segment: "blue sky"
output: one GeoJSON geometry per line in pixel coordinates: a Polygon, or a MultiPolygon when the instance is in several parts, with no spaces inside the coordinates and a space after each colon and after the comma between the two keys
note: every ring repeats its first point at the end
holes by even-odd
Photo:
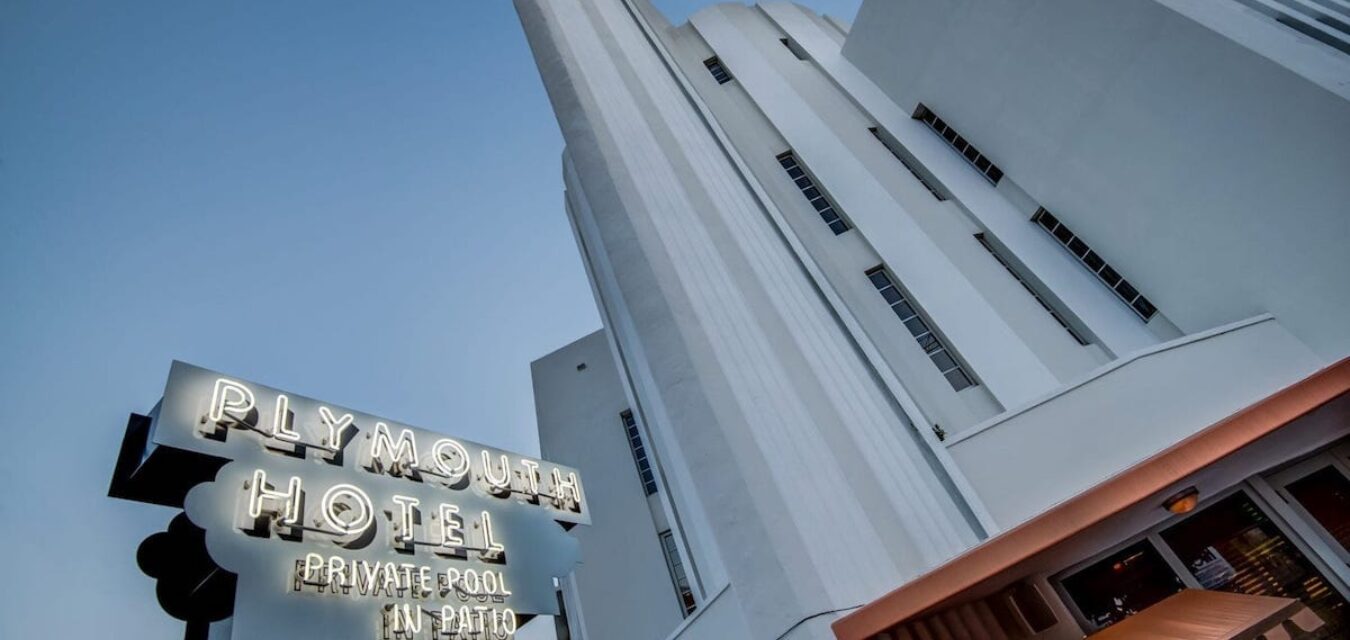
{"type": "MultiPolygon", "coordinates": [[[[152,407],[175,358],[413,424],[528,453],[537,451],[528,363],[601,326],[561,205],[560,136],[513,10],[506,0],[387,3],[314,1],[242,2],[6,0],[0,3],[0,319],[0,434],[7,442],[0,478],[12,488],[0,502],[0,531],[9,579],[0,580],[0,638],[29,637],[48,616],[79,622],[45,637],[181,638],[181,625],[161,612],[133,557],[141,539],[165,526],[174,512],[104,497],[127,413],[152,407]]],[[[814,0],[803,4],[850,19],[860,0],[814,0]]],[[[657,0],[677,22],[704,0],[657,0]]]]}

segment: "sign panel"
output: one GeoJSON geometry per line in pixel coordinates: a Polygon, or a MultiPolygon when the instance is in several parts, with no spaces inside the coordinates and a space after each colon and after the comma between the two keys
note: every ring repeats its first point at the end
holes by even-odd
{"type": "Polygon", "coordinates": [[[161,404],[152,417],[151,446],[186,450],[228,460],[212,480],[190,489],[183,505],[190,521],[206,531],[206,548],[215,563],[239,576],[231,634],[238,639],[315,637],[365,639],[504,639],[512,637],[523,616],[558,613],[553,578],[566,575],[578,560],[577,542],[560,525],[589,524],[585,494],[575,469],[473,443],[175,361],[161,404]]]}

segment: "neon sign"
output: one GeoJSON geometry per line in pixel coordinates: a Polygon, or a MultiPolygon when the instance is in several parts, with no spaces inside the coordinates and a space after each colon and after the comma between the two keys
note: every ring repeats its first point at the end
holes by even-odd
{"type": "Polygon", "coordinates": [[[577,544],[564,528],[591,521],[580,480],[575,469],[435,433],[181,363],[174,362],[163,399],[152,413],[146,460],[158,446],[201,454],[223,461],[213,480],[192,486],[182,503],[188,519],[205,532],[205,546],[214,563],[237,575],[232,637],[253,639],[311,637],[398,640],[508,640],[530,615],[558,613],[553,578],[566,575],[578,560],[577,544]]]}

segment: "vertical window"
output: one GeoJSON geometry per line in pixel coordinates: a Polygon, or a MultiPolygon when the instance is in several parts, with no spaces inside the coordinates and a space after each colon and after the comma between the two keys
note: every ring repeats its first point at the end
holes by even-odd
{"type": "Polygon", "coordinates": [[[704,61],[705,66],[716,81],[720,84],[725,84],[731,81],[732,77],[717,57],[713,57],[704,61]]]}
{"type": "Polygon", "coordinates": [[[993,184],[997,185],[1003,176],[1003,171],[958,133],[946,122],[924,105],[920,103],[913,117],[925,123],[932,130],[941,137],[954,149],[993,184]]]}
{"type": "Polygon", "coordinates": [[[697,606],[684,569],[672,532],[668,530],[659,534],[662,550],[685,618],[694,611],[697,606]]]}
{"type": "Polygon", "coordinates": [[[1147,322],[1157,311],[1156,307],[1086,244],[1046,209],[1042,207],[1032,216],[1032,221],[1048,233],[1105,284],[1138,315],[1147,322]]]}
{"type": "Polygon", "coordinates": [[[621,419],[636,466],[646,495],[652,495],[657,493],[658,489],[647,453],[644,446],[632,412],[626,410],[621,413],[621,419]]]}
{"type": "Polygon", "coordinates": [[[828,197],[824,194],[800,165],[794,154],[790,150],[776,157],[790,178],[833,232],[838,235],[850,230],[849,224],[844,220],[828,197]]]}
{"type": "Polygon", "coordinates": [[[934,187],[893,145],[883,136],[877,127],[870,127],[869,131],[902,165],[915,178],[927,189],[934,198],[940,201],[945,201],[947,198],[934,187]]]}
{"type": "Polygon", "coordinates": [[[1050,315],[1058,323],[1081,345],[1089,344],[1054,308],[1031,287],[992,246],[982,232],[973,236],[982,246],[1050,315]]]}
{"type": "Polygon", "coordinates": [[[924,351],[955,390],[959,391],[976,384],[940,338],[934,333],[915,307],[900,290],[883,267],[879,266],[867,272],[868,277],[881,295],[924,351]]]}

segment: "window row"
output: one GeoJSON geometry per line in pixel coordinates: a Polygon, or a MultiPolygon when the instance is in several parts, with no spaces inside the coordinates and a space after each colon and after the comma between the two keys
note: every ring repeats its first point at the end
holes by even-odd
{"type": "Polygon", "coordinates": [[[982,232],[973,236],[981,245],[1018,283],[1022,285],[1025,289],[1050,315],[1060,325],[1081,345],[1089,344],[1039,293],[1023,278],[1012,267],[993,247],[982,232]]]}
{"type": "Polygon", "coordinates": [[[882,265],[866,272],[869,279],[924,351],[947,380],[954,390],[959,391],[976,384],[946,345],[933,331],[904,293],[898,287],[882,265]]]}
{"type": "Polygon", "coordinates": [[[651,465],[634,417],[631,411],[625,411],[621,412],[621,419],[632,454],[646,495],[652,495],[658,492],[658,488],[651,465]]]}
{"type": "Polygon", "coordinates": [[[725,84],[729,82],[733,79],[718,57],[713,57],[704,61],[704,65],[709,71],[713,78],[720,84],[725,84]]]}
{"type": "Polygon", "coordinates": [[[686,617],[695,611],[697,605],[678,551],[677,545],[672,532],[668,530],[659,534],[662,549],[683,614],[686,617]]]}
{"type": "Polygon", "coordinates": [[[790,178],[833,232],[837,235],[848,231],[850,227],[846,220],[838,213],[837,209],[830,200],[814,182],[801,166],[793,153],[789,151],[777,156],[778,161],[790,178]]]}
{"type": "Polygon", "coordinates": [[[1063,246],[1105,284],[1138,315],[1147,322],[1157,311],[1156,307],[1084,242],[1042,206],[1031,219],[1063,246]]]}
{"type": "Polygon", "coordinates": [[[926,106],[920,103],[913,117],[925,123],[966,159],[973,166],[992,183],[996,185],[1004,175],[1002,170],[994,164],[977,149],[926,106]]]}
{"type": "Polygon", "coordinates": [[[902,165],[906,169],[928,190],[933,197],[939,201],[944,201],[948,199],[936,188],[895,148],[882,135],[877,127],[870,127],[869,131],[902,165]]]}

